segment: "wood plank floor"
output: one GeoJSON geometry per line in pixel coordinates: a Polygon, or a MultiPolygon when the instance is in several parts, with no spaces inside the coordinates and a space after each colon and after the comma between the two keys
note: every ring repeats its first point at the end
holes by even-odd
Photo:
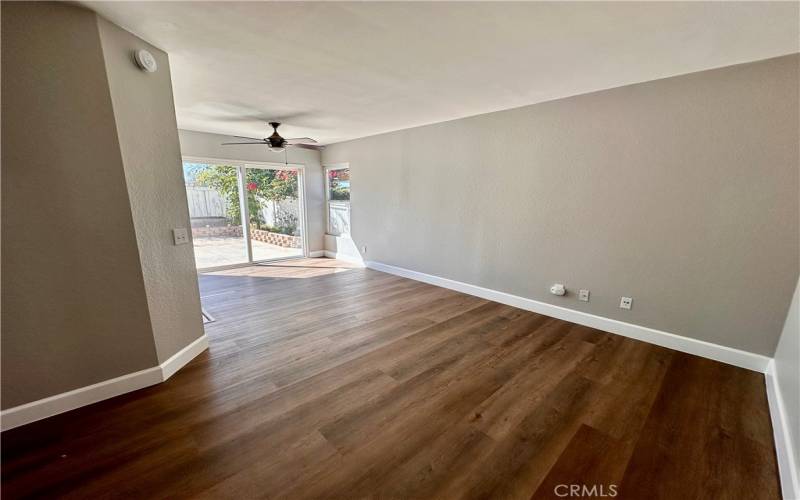
{"type": "Polygon", "coordinates": [[[217,321],[206,325],[211,347],[167,382],[2,434],[2,497],[137,498],[559,498],[559,485],[582,485],[629,499],[780,498],[763,375],[409,280],[327,259],[308,259],[206,274],[200,280],[204,306],[217,321]]]}

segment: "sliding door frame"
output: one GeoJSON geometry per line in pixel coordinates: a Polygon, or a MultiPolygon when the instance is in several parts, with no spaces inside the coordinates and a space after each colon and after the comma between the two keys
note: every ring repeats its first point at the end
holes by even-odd
{"type": "MultiPolygon", "coordinates": [[[[293,171],[297,172],[298,178],[298,199],[299,221],[301,225],[302,255],[259,260],[255,261],[252,257],[252,241],[249,237],[249,224],[248,227],[248,255],[250,263],[256,263],[267,262],[297,258],[308,257],[308,242],[306,213],[305,180],[305,166],[301,164],[290,164],[263,162],[253,162],[249,161],[243,163],[241,172],[244,180],[240,184],[240,189],[244,189],[246,181],[246,169],[253,168],[293,171]]],[[[248,212],[247,219],[249,222],[249,209],[246,202],[241,202],[243,208],[242,213],[248,212]]]]}
{"type": "Polygon", "coordinates": [[[283,163],[235,160],[219,158],[192,156],[182,156],[182,164],[186,162],[213,165],[224,165],[236,168],[239,194],[240,212],[243,236],[246,246],[247,262],[222,266],[203,268],[197,269],[202,272],[244,267],[261,263],[308,257],[309,253],[308,246],[306,196],[306,184],[305,165],[300,163],[283,163]],[[301,225],[302,255],[298,256],[279,257],[271,259],[253,260],[252,240],[250,236],[249,219],[249,210],[247,201],[246,180],[246,173],[248,168],[255,168],[296,171],[298,176],[298,190],[299,220],[301,225]]]}

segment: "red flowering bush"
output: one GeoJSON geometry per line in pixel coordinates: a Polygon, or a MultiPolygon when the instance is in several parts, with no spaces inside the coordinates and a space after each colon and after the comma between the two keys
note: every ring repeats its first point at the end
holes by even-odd
{"type": "MultiPolygon", "coordinates": [[[[297,171],[255,168],[247,168],[245,185],[246,193],[246,201],[249,213],[250,224],[260,229],[265,223],[262,214],[262,206],[265,201],[279,202],[286,199],[298,199],[298,178],[297,171]]],[[[227,200],[226,215],[230,222],[234,224],[241,223],[239,192],[239,179],[236,167],[221,165],[215,165],[197,164],[192,172],[197,185],[209,187],[218,191],[227,200]]],[[[296,228],[296,222],[291,221],[276,230],[285,234],[293,234],[296,228]]]]}
{"type": "Polygon", "coordinates": [[[276,178],[282,181],[286,181],[291,180],[295,178],[298,172],[294,171],[280,170],[275,175],[276,178]]]}

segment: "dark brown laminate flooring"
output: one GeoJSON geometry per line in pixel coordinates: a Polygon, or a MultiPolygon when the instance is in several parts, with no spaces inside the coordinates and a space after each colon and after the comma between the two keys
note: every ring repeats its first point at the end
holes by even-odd
{"type": "Polygon", "coordinates": [[[5,499],[30,496],[81,498],[125,497],[150,498],[558,498],[559,485],[583,485],[631,499],[780,498],[763,375],[443,289],[328,259],[306,259],[206,274],[200,280],[204,306],[217,321],[206,325],[211,347],[165,383],[2,433],[2,494],[5,499]]]}

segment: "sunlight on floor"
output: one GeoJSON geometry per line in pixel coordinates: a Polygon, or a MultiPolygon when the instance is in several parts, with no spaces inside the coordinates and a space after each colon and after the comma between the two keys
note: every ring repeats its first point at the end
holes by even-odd
{"type": "Polygon", "coordinates": [[[323,258],[305,258],[303,259],[294,259],[264,264],[256,264],[249,266],[231,269],[207,272],[201,274],[209,276],[240,276],[274,278],[309,278],[344,272],[363,267],[359,265],[335,259],[323,258]]]}

